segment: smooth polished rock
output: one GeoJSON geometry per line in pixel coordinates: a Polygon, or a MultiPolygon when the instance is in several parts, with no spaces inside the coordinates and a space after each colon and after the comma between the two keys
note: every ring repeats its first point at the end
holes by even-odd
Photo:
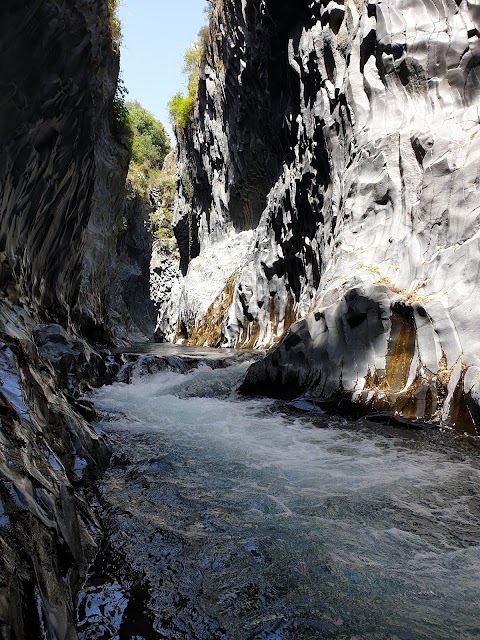
{"type": "Polygon", "coordinates": [[[480,323],[476,302],[480,294],[479,194],[480,120],[480,15],[475,4],[416,0],[358,3],[229,0],[213,9],[195,124],[180,136],[179,189],[176,222],[183,269],[191,283],[202,278],[189,273],[230,234],[253,229],[254,236],[246,259],[234,265],[221,296],[210,300],[209,315],[188,306],[189,296],[184,296],[180,314],[193,316],[189,333],[203,343],[214,334],[201,330],[214,319],[218,326],[214,341],[230,346],[267,346],[281,340],[248,374],[245,388],[251,391],[296,394],[308,389],[320,397],[350,402],[365,410],[388,410],[412,419],[427,420],[476,435],[478,422],[480,323]]]}

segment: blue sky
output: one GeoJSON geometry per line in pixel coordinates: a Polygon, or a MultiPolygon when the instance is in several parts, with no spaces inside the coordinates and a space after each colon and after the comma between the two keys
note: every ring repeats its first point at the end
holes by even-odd
{"type": "Polygon", "coordinates": [[[129,92],[127,100],[137,100],[163,123],[174,145],[174,139],[168,116],[167,104],[174,93],[185,90],[186,80],[181,72],[183,64],[183,52],[194,41],[201,26],[206,23],[207,17],[204,11],[206,0],[121,0],[118,14],[121,20],[123,38],[121,54],[122,77],[129,92]]]}

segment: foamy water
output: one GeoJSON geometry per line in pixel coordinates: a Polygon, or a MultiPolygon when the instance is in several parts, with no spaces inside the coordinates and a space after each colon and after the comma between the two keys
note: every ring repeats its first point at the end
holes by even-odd
{"type": "MultiPolygon", "coordinates": [[[[480,638],[480,474],[475,456],[426,436],[402,437],[398,432],[350,428],[344,419],[284,413],[273,401],[237,397],[235,391],[249,365],[244,363],[214,370],[204,366],[186,374],[167,371],[127,384],[117,384],[98,390],[93,398],[98,409],[111,415],[100,426],[110,434],[121,463],[108,472],[102,491],[109,510],[112,546],[118,549],[149,588],[148,608],[158,637],[171,638],[287,639],[330,638],[468,639],[480,638]]],[[[92,633],[86,624],[83,638],[108,637],[92,633]]]]}

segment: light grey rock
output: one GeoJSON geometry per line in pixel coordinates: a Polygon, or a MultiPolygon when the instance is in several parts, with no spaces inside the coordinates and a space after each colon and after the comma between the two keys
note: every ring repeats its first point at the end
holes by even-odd
{"type": "Polygon", "coordinates": [[[183,271],[192,285],[182,301],[180,314],[195,316],[190,333],[199,344],[212,338],[202,327],[212,323],[212,310],[223,308],[213,317],[218,326],[213,339],[221,345],[269,346],[291,328],[263,362],[254,364],[248,375],[245,390],[290,395],[309,389],[320,397],[351,402],[360,410],[391,410],[409,418],[427,420],[476,434],[480,316],[475,302],[479,295],[479,175],[478,171],[480,118],[480,14],[472,3],[408,1],[327,3],[247,0],[228,0],[214,9],[195,125],[180,136],[179,190],[176,221],[183,271]],[[198,310],[192,306],[190,290],[201,280],[202,258],[228,237],[248,229],[254,234],[247,256],[234,265],[224,292],[198,310]]]}
{"type": "Polygon", "coordinates": [[[177,149],[172,149],[167,155],[164,160],[162,167],[162,173],[169,176],[175,177],[177,170],[177,149]]]}

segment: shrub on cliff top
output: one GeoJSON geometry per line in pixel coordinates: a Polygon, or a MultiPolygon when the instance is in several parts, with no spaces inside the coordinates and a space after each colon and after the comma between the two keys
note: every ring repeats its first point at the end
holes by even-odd
{"type": "Polygon", "coordinates": [[[181,129],[185,128],[193,111],[196,98],[196,94],[188,94],[185,96],[179,92],[174,95],[168,104],[171,119],[175,126],[181,129]]]}
{"type": "Polygon", "coordinates": [[[118,0],[108,0],[108,6],[110,26],[110,30],[112,38],[115,42],[120,42],[121,38],[121,24],[119,19],[116,14],[118,7],[118,0]]]}
{"type": "Polygon", "coordinates": [[[188,75],[187,92],[186,96],[179,92],[175,94],[168,104],[171,119],[174,125],[180,129],[182,129],[186,127],[192,114],[197,99],[200,70],[205,51],[205,43],[204,32],[202,28],[199,33],[197,40],[184,52],[184,60],[183,73],[188,75]]]}

